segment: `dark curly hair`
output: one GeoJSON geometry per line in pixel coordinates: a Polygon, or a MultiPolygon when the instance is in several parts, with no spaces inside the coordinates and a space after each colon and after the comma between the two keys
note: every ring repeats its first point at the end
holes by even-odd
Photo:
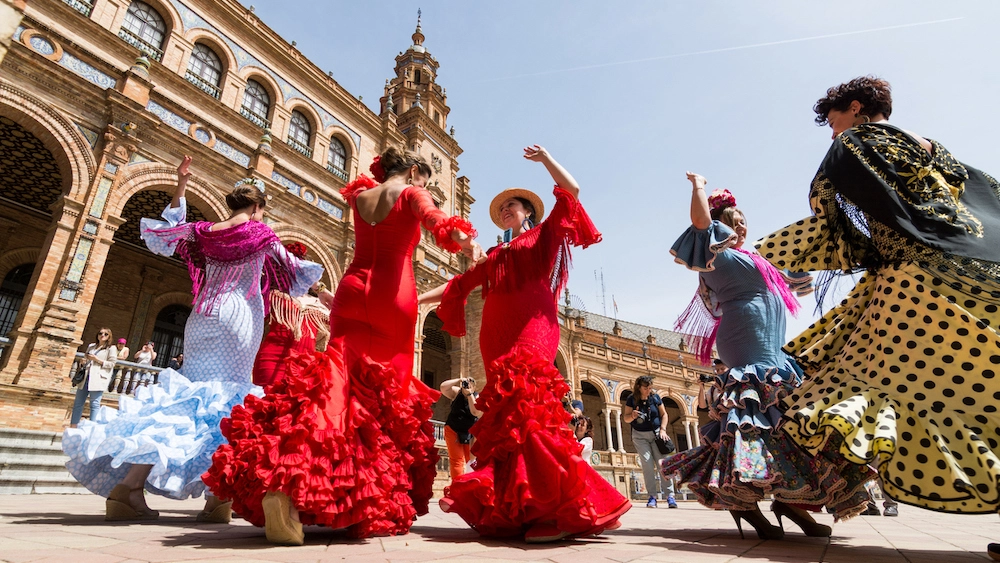
{"type": "Polygon", "coordinates": [[[825,96],[817,101],[813,109],[816,114],[815,122],[821,126],[828,124],[828,115],[831,110],[846,111],[853,101],[858,101],[862,107],[861,115],[873,116],[881,113],[887,118],[891,115],[892,108],[891,87],[887,81],[873,76],[861,76],[850,81],[828,89],[825,96]]]}

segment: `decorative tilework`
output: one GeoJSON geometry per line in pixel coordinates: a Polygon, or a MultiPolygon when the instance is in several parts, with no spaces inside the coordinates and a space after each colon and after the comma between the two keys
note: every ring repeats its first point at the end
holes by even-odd
{"type": "Polygon", "coordinates": [[[95,148],[98,140],[98,133],[89,129],[78,123],[75,124],[77,128],[87,141],[91,148],[95,148]]]}
{"type": "Polygon", "coordinates": [[[23,25],[19,25],[16,29],[12,37],[13,41],[20,41],[20,40],[22,34],[26,29],[23,25]]]}
{"type": "Polygon", "coordinates": [[[60,299],[68,301],[75,301],[76,297],[76,290],[65,288],[60,291],[60,299]]]}
{"type": "Polygon", "coordinates": [[[695,397],[685,394],[681,395],[681,396],[687,405],[689,413],[694,413],[695,411],[693,406],[695,397]]]}
{"type": "Polygon", "coordinates": [[[317,206],[321,209],[339,220],[342,220],[344,215],[344,210],[340,207],[328,201],[321,197],[318,198],[317,206]]]}
{"type": "Polygon", "coordinates": [[[52,56],[55,52],[55,47],[50,41],[45,38],[38,35],[32,35],[28,41],[32,49],[45,56],[52,56]]]}
{"type": "Polygon", "coordinates": [[[57,63],[98,86],[106,89],[115,87],[117,83],[117,79],[100,71],[72,55],[64,51],[62,56],[57,63]]]}
{"type": "Polygon", "coordinates": [[[166,124],[177,130],[187,134],[192,124],[191,122],[168,110],[151,99],[147,105],[146,109],[161,119],[166,124]]]}
{"type": "Polygon", "coordinates": [[[315,195],[310,191],[304,191],[303,190],[302,197],[306,202],[312,204],[315,200],[315,195]]]}
{"type": "Polygon", "coordinates": [[[606,385],[609,390],[612,397],[614,397],[616,389],[618,385],[618,382],[607,379],[603,379],[606,385]]]}
{"type": "Polygon", "coordinates": [[[89,214],[94,217],[100,218],[102,216],[112,182],[111,178],[102,177],[98,185],[97,193],[90,209],[89,214]]]}
{"type": "Polygon", "coordinates": [[[197,128],[194,133],[194,138],[203,144],[207,144],[211,140],[211,136],[206,130],[202,128],[197,128]]]}
{"type": "Polygon", "coordinates": [[[87,233],[92,235],[96,235],[98,231],[98,225],[96,222],[88,220],[84,225],[83,230],[87,233]]]}
{"type": "Polygon", "coordinates": [[[155,161],[137,152],[132,154],[129,161],[129,165],[139,164],[144,163],[153,162],[155,161]]]}
{"type": "Polygon", "coordinates": [[[82,279],[83,273],[93,245],[93,240],[88,238],[81,237],[79,241],[67,276],[67,280],[74,283],[79,283],[82,279]]]}
{"type": "Polygon", "coordinates": [[[247,154],[237,150],[226,142],[217,139],[212,149],[229,159],[245,167],[250,166],[250,156],[247,154]]]}
{"type": "Polygon", "coordinates": [[[297,196],[301,194],[302,186],[285,177],[276,171],[272,171],[272,179],[279,184],[285,187],[292,192],[297,196]]]}
{"type": "Polygon", "coordinates": [[[105,171],[112,175],[116,174],[118,170],[118,166],[114,163],[106,162],[104,168],[105,171]]]}
{"type": "Polygon", "coordinates": [[[262,192],[264,192],[266,187],[263,181],[258,178],[247,177],[241,179],[234,184],[234,187],[238,187],[242,185],[248,184],[252,185],[256,187],[262,192]]]}
{"type": "Polygon", "coordinates": [[[187,6],[178,0],[170,0],[180,14],[185,30],[196,29],[204,29],[210,31],[229,46],[233,53],[241,70],[247,66],[253,66],[265,72],[275,80],[283,94],[285,103],[294,98],[299,98],[311,106],[320,116],[324,129],[336,125],[348,132],[356,144],[356,148],[360,149],[361,138],[359,134],[303,94],[297,89],[232,40],[206,21],[187,6]]]}

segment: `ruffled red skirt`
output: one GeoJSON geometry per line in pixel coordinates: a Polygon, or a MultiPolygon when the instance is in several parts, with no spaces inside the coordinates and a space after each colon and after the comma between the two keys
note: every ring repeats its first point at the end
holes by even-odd
{"type": "Polygon", "coordinates": [[[215,496],[233,501],[233,510],[257,526],[264,526],[263,497],[269,491],[279,491],[289,496],[303,523],[346,529],[355,538],[407,533],[416,516],[427,512],[438,456],[429,419],[438,394],[407,374],[398,374],[380,364],[364,358],[355,369],[347,370],[339,353],[330,349],[323,353],[293,354],[287,361],[287,376],[270,388],[266,397],[248,397],[243,405],[235,407],[230,418],[222,421],[222,432],[229,441],[215,452],[212,466],[202,477],[215,496]]]}
{"type": "Polygon", "coordinates": [[[521,536],[534,524],[550,524],[572,535],[590,535],[599,533],[611,525],[631,507],[631,503],[580,457],[581,448],[568,426],[570,416],[561,405],[561,398],[569,390],[560,373],[547,361],[527,349],[516,347],[513,351],[492,363],[488,372],[488,381],[476,404],[485,413],[471,430],[476,439],[472,451],[476,459],[476,470],[457,478],[445,491],[445,498],[451,502],[449,511],[457,513],[482,535],[500,537],[521,536]]]}

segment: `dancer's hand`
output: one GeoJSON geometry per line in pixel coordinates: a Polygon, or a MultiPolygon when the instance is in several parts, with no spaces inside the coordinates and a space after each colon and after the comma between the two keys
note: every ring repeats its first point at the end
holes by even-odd
{"type": "Polygon", "coordinates": [[[189,171],[189,167],[192,161],[192,157],[188,155],[185,155],[177,169],[178,178],[179,182],[186,182],[193,174],[189,171]]]}
{"type": "Polygon", "coordinates": [[[696,173],[688,171],[686,174],[688,180],[692,183],[693,189],[704,189],[707,184],[707,180],[702,176],[696,173]]]}
{"type": "Polygon", "coordinates": [[[538,162],[544,162],[551,159],[551,157],[545,148],[536,144],[525,148],[524,149],[524,158],[531,161],[538,162]]]}
{"type": "Polygon", "coordinates": [[[463,248],[461,253],[464,255],[472,262],[469,269],[473,269],[477,265],[486,257],[485,252],[479,243],[469,237],[460,242],[463,248]]]}

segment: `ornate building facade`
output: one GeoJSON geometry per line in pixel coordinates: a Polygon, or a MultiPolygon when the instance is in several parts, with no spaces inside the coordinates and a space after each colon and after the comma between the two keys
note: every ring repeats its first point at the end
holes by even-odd
{"type": "MultiPolygon", "coordinates": [[[[458,174],[459,145],[447,129],[449,109],[444,89],[436,82],[439,65],[426,49],[419,21],[410,46],[385,67],[389,79],[378,115],[268,27],[250,9],[233,0],[42,0],[28,4],[0,70],[0,338],[0,426],[61,430],[72,399],[67,377],[78,349],[105,325],[136,350],[144,341],[154,341],[160,366],[183,348],[183,326],[190,311],[191,285],[182,262],[148,253],[139,238],[138,219],[157,216],[168,203],[176,183],[176,167],[184,153],[194,157],[188,191],[189,219],[221,220],[229,216],[223,198],[236,182],[251,182],[268,194],[268,222],[281,239],[306,244],[309,258],[325,265],[327,285],[334,288],[352,257],[353,230],[350,211],[338,192],[389,145],[405,146],[423,155],[435,169],[430,189],[437,204],[448,213],[468,217],[473,202],[468,179],[458,174]]],[[[437,285],[465,267],[464,259],[439,251],[427,237],[416,251],[414,265],[421,290],[437,285]]],[[[429,377],[444,378],[449,359],[432,346],[428,353],[429,377]]],[[[423,364],[422,337],[418,341],[417,366],[423,364]]]]}

